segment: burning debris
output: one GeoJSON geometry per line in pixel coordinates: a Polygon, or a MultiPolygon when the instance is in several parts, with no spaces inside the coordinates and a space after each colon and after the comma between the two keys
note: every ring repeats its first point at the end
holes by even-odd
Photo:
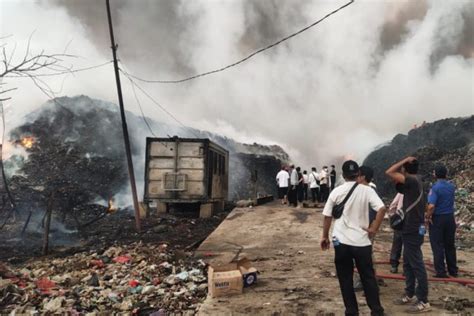
{"type": "Polygon", "coordinates": [[[33,146],[35,141],[33,137],[22,137],[20,141],[21,145],[27,149],[31,149],[33,146]]]}

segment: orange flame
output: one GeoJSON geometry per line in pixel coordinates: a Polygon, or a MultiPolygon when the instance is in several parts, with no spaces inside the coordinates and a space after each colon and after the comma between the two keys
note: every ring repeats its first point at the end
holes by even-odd
{"type": "Polygon", "coordinates": [[[117,211],[117,209],[112,198],[110,200],[109,198],[107,212],[109,213],[113,213],[117,211]]]}
{"type": "Polygon", "coordinates": [[[25,137],[23,138],[22,138],[20,142],[21,142],[21,145],[28,149],[32,148],[32,147],[34,143],[34,138],[32,137],[25,137]]]}

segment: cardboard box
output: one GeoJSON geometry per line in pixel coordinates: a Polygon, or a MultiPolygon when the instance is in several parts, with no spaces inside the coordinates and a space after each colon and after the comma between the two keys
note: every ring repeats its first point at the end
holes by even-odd
{"type": "Polygon", "coordinates": [[[257,279],[257,270],[252,266],[250,261],[246,258],[243,258],[236,262],[220,265],[210,265],[208,271],[208,292],[211,297],[217,297],[230,295],[241,294],[244,286],[246,287],[255,283],[257,279]]]}

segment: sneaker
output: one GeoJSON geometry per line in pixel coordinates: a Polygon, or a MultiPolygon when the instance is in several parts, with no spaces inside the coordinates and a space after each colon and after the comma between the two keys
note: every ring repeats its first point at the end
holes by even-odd
{"type": "Polygon", "coordinates": [[[408,297],[410,296],[405,295],[404,296],[393,301],[394,304],[397,305],[407,305],[417,303],[417,299],[416,296],[408,297]]]}
{"type": "Polygon", "coordinates": [[[431,277],[436,278],[448,278],[448,275],[446,274],[435,274],[431,277]]]}
{"type": "Polygon", "coordinates": [[[398,273],[398,267],[396,266],[392,266],[390,270],[391,273],[396,274],[398,273]]]}
{"type": "Polygon", "coordinates": [[[430,311],[431,309],[430,303],[424,303],[420,301],[407,309],[406,312],[410,314],[424,313],[430,311]]]}

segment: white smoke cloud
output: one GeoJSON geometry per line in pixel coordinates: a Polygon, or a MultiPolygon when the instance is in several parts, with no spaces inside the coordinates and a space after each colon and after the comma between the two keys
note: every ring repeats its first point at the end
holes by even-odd
{"type": "MultiPolygon", "coordinates": [[[[470,0],[442,1],[406,1],[358,1],[318,26],[283,44],[225,72],[177,85],[140,84],[185,123],[196,128],[220,132],[238,140],[276,143],[285,147],[296,162],[306,166],[320,166],[341,160],[344,155],[351,155],[360,161],[375,146],[401,132],[407,132],[413,125],[446,117],[471,115],[474,111],[473,72],[474,45],[469,34],[473,35],[474,5],[470,0]]],[[[241,58],[250,52],[298,29],[321,17],[346,1],[243,1],[148,1],[112,1],[119,52],[129,71],[146,78],[172,79],[216,68],[241,58]]],[[[51,0],[49,6],[23,1],[2,2],[3,11],[11,14],[2,14],[2,34],[13,34],[19,48],[35,28],[32,47],[61,52],[68,40],[73,39],[68,51],[84,57],[74,61],[75,67],[100,63],[111,58],[103,1],[75,1],[51,0]]],[[[67,78],[62,93],[68,95],[83,94],[116,102],[116,93],[112,68],[107,67],[67,78]]],[[[28,83],[13,81],[20,89],[12,94],[11,107],[23,114],[46,99],[28,83]]],[[[155,119],[171,121],[162,111],[142,97],[145,113],[155,119]]],[[[138,113],[128,82],[122,77],[127,109],[138,113]]],[[[60,86],[60,79],[50,79],[51,85],[60,86]]]]}

